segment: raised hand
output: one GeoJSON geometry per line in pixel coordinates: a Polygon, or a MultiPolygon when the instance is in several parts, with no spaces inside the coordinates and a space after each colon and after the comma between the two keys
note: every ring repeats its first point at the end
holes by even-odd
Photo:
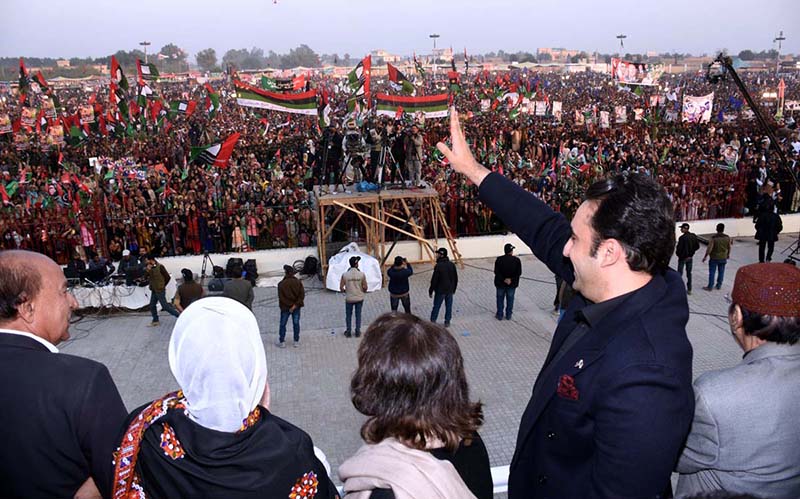
{"type": "Polygon", "coordinates": [[[450,128],[452,144],[452,150],[440,141],[437,145],[438,149],[448,160],[455,171],[465,175],[474,183],[479,186],[482,181],[490,172],[490,171],[478,163],[471,152],[464,136],[459,120],[457,112],[453,106],[450,111],[450,128]]]}

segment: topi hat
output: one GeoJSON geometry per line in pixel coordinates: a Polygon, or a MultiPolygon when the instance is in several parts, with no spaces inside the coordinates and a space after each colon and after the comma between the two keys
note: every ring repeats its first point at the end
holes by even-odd
{"type": "Polygon", "coordinates": [[[759,263],[741,267],[737,272],[731,297],[732,301],[743,309],[760,314],[784,317],[800,317],[800,269],[792,265],[781,263],[759,263]]]}

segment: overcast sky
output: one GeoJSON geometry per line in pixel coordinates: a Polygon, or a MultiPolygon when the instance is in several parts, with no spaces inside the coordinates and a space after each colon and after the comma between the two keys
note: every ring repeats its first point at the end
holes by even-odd
{"type": "Polygon", "coordinates": [[[782,53],[800,53],[800,0],[570,0],[560,1],[483,0],[397,0],[390,2],[375,0],[330,1],[274,0],[156,0],[116,1],[104,0],[3,0],[3,17],[0,23],[0,56],[84,57],[109,55],[119,49],[132,50],[144,39],[152,42],[149,53],[172,41],[193,55],[206,47],[215,47],[219,60],[228,48],[258,47],[282,53],[304,42],[318,53],[350,54],[353,58],[377,48],[404,55],[431,51],[430,33],[441,34],[437,45],[475,54],[498,50],[535,52],[537,47],[562,47],[610,53],[618,50],[617,34],[626,33],[625,51],[636,52],[657,51],[702,54],[725,48],[734,54],[743,49],[766,50],[775,47],[773,40],[781,29],[785,32],[782,53]]]}

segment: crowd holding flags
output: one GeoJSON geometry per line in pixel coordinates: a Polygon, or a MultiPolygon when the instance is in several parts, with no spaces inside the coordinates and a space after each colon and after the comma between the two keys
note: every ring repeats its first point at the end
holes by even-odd
{"type": "Polygon", "coordinates": [[[401,91],[405,94],[412,95],[416,95],[416,90],[414,86],[403,73],[399,71],[396,67],[389,63],[387,63],[389,81],[393,89],[397,91],[401,91]]]}
{"type": "Polygon", "coordinates": [[[223,141],[206,146],[191,148],[190,162],[197,162],[222,168],[227,167],[228,163],[233,151],[234,147],[241,134],[237,132],[231,135],[223,141]]]}
{"type": "Polygon", "coordinates": [[[371,54],[364,57],[348,75],[348,85],[352,92],[347,101],[347,109],[351,112],[365,100],[368,104],[370,100],[371,68],[371,54]]]}
{"type": "Polygon", "coordinates": [[[160,75],[154,63],[144,63],[139,59],[137,59],[136,62],[138,78],[139,85],[144,85],[145,80],[158,80],[160,75]]]}

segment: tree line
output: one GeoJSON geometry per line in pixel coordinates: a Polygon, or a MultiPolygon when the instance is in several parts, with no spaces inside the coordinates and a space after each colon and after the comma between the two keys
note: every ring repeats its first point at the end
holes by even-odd
{"type": "MultiPolygon", "coordinates": [[[[351,58],[351,54],[318,54],[305,43],[282,54],[257,47],[227,50],[219,60],[214,48],[207,48],[195,53],[196,64],[201,71],[219,72],[231,67],[238,70],[249,70],[266,68],[287,69],[300,66],[317,68],[326,65],[354,65],[360,57],[351,58]]],[[[48,68],[43,73],[47,79],[55,76],[78,77],[105,73],[94,66],[110,66],[111,54],[103,57],[69,58],[70,67],[58,68],[56,61],[62,58],[40,57],[25,57],[26,66],[48,68]]],[[[167,43],[156,52],[148,54],[149,62],[156,64],[160,72],[184,72],[190,69],[188,58],[189,54],[173,43],[167,43]]],[[[499,60],[510,63],[545,63],[552,62],[552,56],[547,53],[534,53],[525,51],[509,52],[499,51],[482,54],[467,54],[471,63],[480,63],[487,59],[499,60]]],[[[666,52],[651,58],[643,54],[627,53],[617,56],[637,62],[648,62],[677,63],[691,54],[671,53],[666,52]]],[[[1,57],[0,62],[0,80],[9,81],[18,78],[19,57],[1,57]]],[[[130,51],[120,50],[113,54],[126,70],[133,71],[136,59],[146,59],[143,50],[135,49],[130,51]]],[[[738,57],[744,61],[765,60],[774,60],[778,54],[776,50],[763,50],[759,52],[747,49],[739,52],[738,57]]],[[[592,54],[582,51],[566,60],[575,63],[585,60],[610,63],[613,54],[592,54]]],[[[454,56],[460,63],[464,58],[457,52],[454,56]]],[[[445,64],[451,61],[439,59],[436,64],[445,64]]],[[[373,61],[375,65],[383,61],[373,61]]]]}

